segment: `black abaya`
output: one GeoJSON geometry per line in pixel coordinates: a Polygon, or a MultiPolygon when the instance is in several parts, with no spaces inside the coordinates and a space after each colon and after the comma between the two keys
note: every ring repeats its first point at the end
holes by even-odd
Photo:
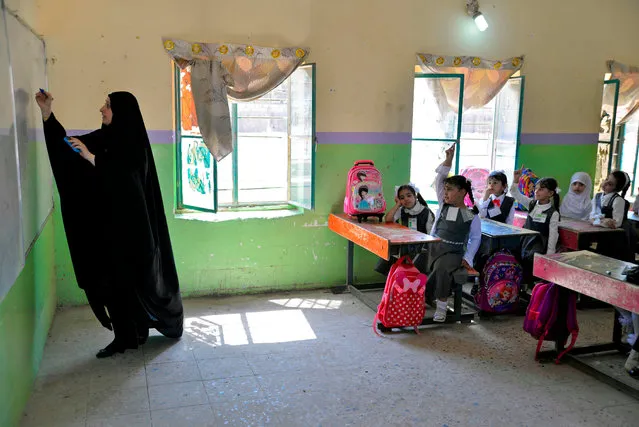
{"type": "Polygon", "coordinates": [[[60,194],[62,215],[78,285],[84,289],[94,312],[104,326],[108,328],[109,320],[104,311],[106,305],[118,340],[126,347],[137,347],[137,335],[148,334],[148,328],[155,328],[167,337],[178,338],[183,333],[183,311],[176,269],[155,165],[145,126],[135,97],[126,91],[109,94],[113,116],[111,124],[89,134],[78,137],[95,156],[95,167],[72,150],[63,140],[66,132],[53,115],[45,123],[45,134],[53,171],[60,194]]]}

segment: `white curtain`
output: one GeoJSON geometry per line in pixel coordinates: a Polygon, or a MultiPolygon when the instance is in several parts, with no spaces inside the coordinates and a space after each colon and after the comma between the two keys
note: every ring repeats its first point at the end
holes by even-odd
{"type": "Polygon", "coordinates": [[[250,101],[261,97],[281,84],[308,56],[309,51],[305,48],[275,48],[246,45],[203,43],[194,43],[182,40],[163,38],[164,49],[182,69],[191,66],[191,86],[198,126],[204,142],[218,162],[233,151],[231,125],[228,99],[239,101],[250,101]]]}
{"type": "MultiPolygon", "coordinates": [[[[524,61],[523,57],[515,57],[497,61],[471,56],[449,56],[419,53],[416,61],[424,73],[445,74],[464,74],[463,101],[463,110],[482,107],[492,100],[496,96],[512,75],[522,67],[524,61]]],[[[440,110],[445,114],[444,110],[458,112],[459,96],[459,85],[457,79],[428,79],[430,87],[437,100],[440,110]]]]}
{"type": "Polygon", "coordinates": [[[611,74],[611,79],[619,79],[619,92],[617,108],[617,117],[616,124],[619,125],[626,123],[639,108],[639,67],[626,65],[613,60],[607,61],[607,66],[611,74]]]}

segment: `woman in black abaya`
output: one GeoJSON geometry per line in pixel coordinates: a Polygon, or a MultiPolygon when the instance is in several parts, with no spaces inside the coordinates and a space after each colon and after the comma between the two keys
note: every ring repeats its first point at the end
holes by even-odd
{"type": "Polygon", "coordinates": [[[36,100],[42,111],[47,148],[53,172],[60,195],[60,206],[74,269],[79,286],[84,289],[92,309],[103,326],[114,331],[115,339],[97,354],[98,359],[136,348],[147,340],[149,328],[155,328],[167,337],[179,338],[183,331],[183,311],[177,275],[155,164],[143,119],[136,98],[128,92],[115,92],[110,94],[100,111],[102,115],[102,129],[69,140],[78,153],[63,141],[67,133],[51,111],[51,93],[36,93],[36,100]]]}

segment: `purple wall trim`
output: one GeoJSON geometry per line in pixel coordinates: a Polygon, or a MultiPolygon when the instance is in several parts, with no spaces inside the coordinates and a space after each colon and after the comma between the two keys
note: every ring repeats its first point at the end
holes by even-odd
{"type": "MultiPolygon", "coordinates": [[[[411,143],[411,132],[317,132],[317,144],[385,144],[402,145],[411,143]]],[[[598,141],[598,134],[594,133],[525,133],[521,135],[521,145],[583,145],[596,144],[598,141]]],[[[151,144],[173,144],[175,135],[173,130],[148,130],[149,137],[151,144]]],[[[67,131],[69,135],[78,135],[90,132],[90,130],[81,130],[76,129],[67,131]]]]}
{"type": "Polygon", "coordinates": [[[594,133],[522,133],[521,138],[521,145],[583,145],[596,144],[598,141],[598,134],[594,133]]]}
{"type": "MultiPolygon", "coordinates": [[[[174,131],[170,130],[147,130],[149,138],[151,144],[174,144],[174,131]]],[[[85,134],[90,132],[93,130],[85,130],[72,129],[67,130],[67,134],[71,136],[85,134]]]]}
{"type": "Polygon", "coordinates": [[[391,132],[387,133],[381,132],[317,132],[317,143],[320,144],[411,144],[411,132],[391,132]]]}

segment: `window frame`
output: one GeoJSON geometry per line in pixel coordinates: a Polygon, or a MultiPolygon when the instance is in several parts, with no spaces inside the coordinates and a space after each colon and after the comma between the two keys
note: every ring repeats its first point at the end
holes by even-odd
{"type": "MultiPolygon", "coordinates": [[[[182,140],[202,140],[201,135],[190,135],[182,133],[181,79],[180,68],[174,63],[174,94],[175,158],[175,200],[176,212],[183,213],[190,211],[213,213],[222,212],[267,210],[282,209],[298,209],[315,210],[315,183],[317,143],[316,132],[316,63],[301,64],[298,68],[312,67],[312,75],[311,126],[312,130],[311,153],[310,191],[311,193],[310,208],[291,201],[291,105],[291,75],[282,84],[288,84],[287,93],[287,114],[285,118],[287,122],[287,186],[286,191],[288,200],[265,202],[239,202],[239,159],[238,150],[234,149],[228,156],[232,156],[232,174],[233,184],[231,204],[219,204],[218,167],[217,162],[212,158],[213,187],[212,191],[214,200],[213,209],[190,205],[184,203],[183,192],[184,183],[182,177],[183,169],[182,140]]],[[[233,143],[233,147],[238,147],[238,111],[236,102],[229,102],[233,143]]]]}

